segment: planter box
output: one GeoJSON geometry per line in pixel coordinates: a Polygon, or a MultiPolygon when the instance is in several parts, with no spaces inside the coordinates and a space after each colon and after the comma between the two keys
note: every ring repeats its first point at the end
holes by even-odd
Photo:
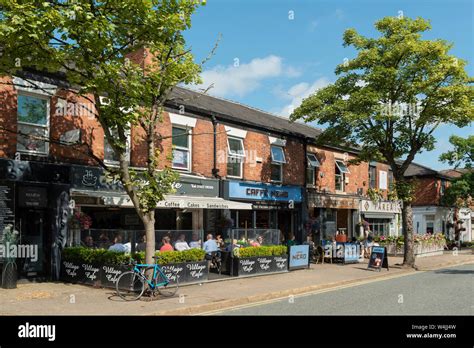
{"type": "Polygon", "coordinates": [[[233,263],[234,271],[234,276],[247,276],[259,274],[267,274],[277,272],[283,272],[288,270],[288,258],[287,254],[282,256],[268,256],[245,258],[234,258],[234,265],[233,263]]]}
{"type": "Polygon", "coordinates": [[[176,264],[172,264],[161,266],[163,273],[167,276],[170,281],[171,285],[172,284],[176,283],[176,279],[178,279],[179,283],[180,284],[185,283],[186,275],[186,263],[180,263],[176,264]]]}
{"type": "Polygon", "coordinates": [[[123,265],[124,266],[116,265],[102,265],[101,268],[100,273],[101,285],[104,287],[110,288],[114,288],[116,287],[116,283],[121,274],[124,272],[131,270],[131,268],[132,267],[123,265]]]}
{"type": "MultiPolygon", "coordinates": [[[[203,261],[186,263],[185,266],[185,278],[183,279],[183,283],[193,283],[197,282],[200,283],[208,280],[209,270],[208,263],[207,259],[203,261]]],[[[181,278],[180,281],[181,283],[181,278]]]]}
{"type": "Polygon", "coordinates": [[[80,283],[83,281],[81,281],[84,277],[83,271],[82,264],[81,262],[66,261],[62,260],[61,266],[60,279],[66,282],[75,283],[80,283]]]}
{"type": "MultiPolygon", "coordinates": [[[[414,252],[416,257],[432,256],[443,254],[444,248],[443,246],[432,244],[434,245],[427,245],[415,244],[414,248],[414,252]]],[[[404,245],[400,246],[397,248],[395,244],[391,243],[392,244],[386,244],[388,254],[392,256],[398,256],[396,255],[402,256],[404,253],[404,245]]]]}
{"type": "Polygon", "coordinates": [[[275,272],[276,270],[276,264],[273,257],[271,256],[268,256],[264,257],[257,257],[256,260],[257,261],[256,266],[256,273],[260,274],[263,273],[268,273],[275,272]]]}
{"type": "Polygon", "coordinates": [[[101,286],[101,276],[100,278],[101,265],[93,263],[94,264],[86,263],[82,263],[81,266],[82,270],[81,271],[82,278],[80,280],[81,283],[84,284],[96,286],[101,286]]]}

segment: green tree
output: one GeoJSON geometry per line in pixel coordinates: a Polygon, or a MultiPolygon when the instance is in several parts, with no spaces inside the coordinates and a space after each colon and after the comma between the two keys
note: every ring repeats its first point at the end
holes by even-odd
{"type": "Polygon", "coordinates": [[[191,27],[191,17],[202,1],[190,0],[148,0],[106,1],[72,0],[28,1],[0,0],[0,76],[14,76],[19,70],[30,69],[54,72],[63,72],[67,80],[78,88],[78,94],[90,100],[96,117],[104,130],[106,138],[119,162],[119,168],[115,170],[108,168],[113,175],[121,181],[145,227],[146,235],[146,263],[154,263],[155,243],[155,208],[165,194],[172,191],[172,185],[178,177],[171,169],[158,170],[159,154],[158,142],[162,140],[157,127],[161,121],[163,106],[173,88],[180,83],[200,83],[201,64],[196,64],[183,36],[183,32],[191,27]],[[146,169],[138,172],[131,169],[127,160],[127,135],[131,127],[141,128],[144,135],[142,140],[147,144],[146,169]],[[127,55],[145,47],[150,55],[146,66],[139,61],[128,60],[127,55]]]}
{"type": "Polygon", "coordinates": [[[441,124],[454,124],[460,127],[466,126],[474,117],[472,102],[474,93],[470,78],[464,69],[466,62],[449,54],[452,45],[443,40],[421,40],[421,34],[430,28],[429,22],[421,18],[416,19],[392,17],[385,17],[374,24],[381,35],[376,38],[368,38],[357,33],[355,29],[346,30],[343,38],[344,46],[352,46],[359,52],[354,59],[345,59],[336,69],[336,74],[340,76],[335,83],[323,88],[304,100],[291,116],[292,120],[302,119],[306,122],[316,122],[327,127],[318,139],[320,143],[339,144],[344,143],[361,148],[358,161],[378,160],[387,162],[393,171],[397,195],[403,202],[402,214],[405,245],[404,266],[413,267],[415,262],[413,242],[412,205],[414,186],[403,177],[405,172],[418,153],[432,150],[435,143],[433,133],[441,124]]]}
{"type": "Polygon", "coordinates": [[[474,135],[470,135],[466,138],[461,138],[463,137],[452,135],[449,140],[454,147],[454,149],[445,153],[440,156],[440,160],[446,162],[450,165],[456,168],[463,165],[467,168],[471,168],[474,161],[474,135]]]}

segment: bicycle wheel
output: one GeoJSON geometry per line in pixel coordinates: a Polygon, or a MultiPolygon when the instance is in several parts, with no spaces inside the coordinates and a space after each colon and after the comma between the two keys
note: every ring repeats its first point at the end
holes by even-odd
{"type": "Polygon", "coordinates": [[[116,283],[116,290],[118,295],[123,299],[127,301],[131,301],[138,300],[143,294],[145,289],[145,285],[143,277],[133,271],[128,271],[121,274],[116,283]]]}
{"type": "Polygon", "coordinates": [[[156,288],[161,295],[167,297],[171,297],[175,295],[179,287],[178,277],[176,275],[176,279],[172,281],[174,282],[169,282],[170,281],[167,277],[166,280],[160,272],[159,271],[156,280],[157,287],[156,288]],[[164,282],[168,282],[166,285],[162,285],[158,286],[158,284],[162,283],[166,283],[164,282]]]}

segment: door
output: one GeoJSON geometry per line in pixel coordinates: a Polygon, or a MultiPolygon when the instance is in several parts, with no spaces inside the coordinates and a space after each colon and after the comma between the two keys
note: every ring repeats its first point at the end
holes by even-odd
{"type": "Polygon", "coordinates": [[[27,250],[25,257],[20,258],[19,269],[20,275],[25,276],[35,276],[44,273],[44,232],[45,214],[43,210],[31,209],[23,209],[20,210],[19,226],[20,228],[20,240],[19,244],[28,246],[28,248],[23,248],[23,250],[27,250]]]}

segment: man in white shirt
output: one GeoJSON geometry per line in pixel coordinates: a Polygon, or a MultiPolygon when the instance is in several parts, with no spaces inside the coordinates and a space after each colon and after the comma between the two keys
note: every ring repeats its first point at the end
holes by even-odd
{"type": "Polygon", "coordinates": [[[175,250],[180,251],[187,250],[191,249],[187,242],[185,240],[185,236],[184,234],[180,234],[178,239],[175,243],[174,246],[175,250]]]}
{"type": "Polygon", "coordinates": [[[120,235],[116,235],[114,239],[114,244],[111,246],[110,246],[108,250],[110,251],[119,252],[126,252],[126,248],[122,242],[122,238],[120,235]]]}

